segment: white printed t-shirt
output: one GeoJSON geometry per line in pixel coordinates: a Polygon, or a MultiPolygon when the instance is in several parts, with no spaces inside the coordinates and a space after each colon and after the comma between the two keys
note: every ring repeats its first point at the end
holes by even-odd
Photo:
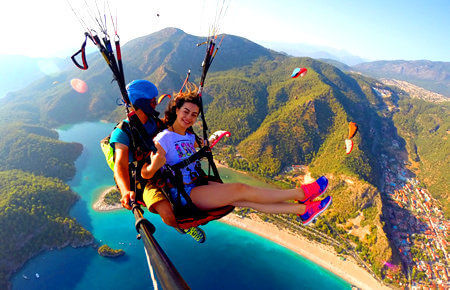
{"type": "MultiPolygon", "coordinates": [[[[176,164],[184,160],[192,155],[196,152],[195,143],[195,137],[193,134],[187,133],[184,136],[166,129],[161,132],[153,139],[155,143],[158,142],[165,151],[166,163],[170,165],[176,164]]],[[[184,184],[190,184],[192,181],[191,174],[196,174],[195,165],[195,161],[186,167],[181,170],[183,175],[183,180],[184,184]]]]}

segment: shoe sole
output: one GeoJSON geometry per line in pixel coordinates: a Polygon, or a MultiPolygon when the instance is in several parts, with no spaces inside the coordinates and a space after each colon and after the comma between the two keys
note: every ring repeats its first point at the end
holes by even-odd
{"type": "Polygon", "coordinates": [[[201,229],[197,229],[202,232],[203,236],[203,239],[199,241],[195,240],[196,239],[191,235],[187,234],[184,229],[176,228],[174,228],[178,231],[177,232],[183,235],[187,235],[191,237],[192,237],[193,240],[199,243],[204,243],[206,240],[206,233],[201,229]]]}
{"type": "Polygon", "coordinates": [[[183,235],[186,234],[185,230],[180,228],[175,228],[175,230],[179,233],[183,235]]]}
{"type": "Polygon", "coordinates": [[[332,198],[331,198],[329,203],[321,210],[317,213],[311,218],[310,219],[310,220],[305,223],[303,223],[304,226],[308,225],[312,222],[322,213],[330,206],[332,202],[332,198]]]}
{"type": "Polygon", "coordinates": [[[193,236],[189,235],[190,236],[194,239],[194,241],[198,242],[199,243],[204,243],[206,240],[206,234],[204,230],[199,228],[196,229],[201,232],[203,236],[203,239],[201,240],[196,240],[193,236]]]}

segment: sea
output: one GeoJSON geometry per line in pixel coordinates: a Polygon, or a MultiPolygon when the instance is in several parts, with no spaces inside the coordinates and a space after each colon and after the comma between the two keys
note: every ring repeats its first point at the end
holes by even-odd
{"type": "MultiPolygon", "coordinates": [[[[68,184],[81,198],[72,208],[70,215],[93,234],[98,245],[106,244],[115,249],[123,249],[127,254],[118,258],[102,258],[93,247],[76,248],[68,247],[63,249],[44,252],[28,261],[11,279],[12,289],[153,289],[152,283],[142,241],[136,239],[137,232],[134,227],[134,217],[130,211],[123,209],[107,212],[98,212],[92,209],[92,205],[104,189],[114,185],[112,172],[106,164],[98,142],[110,133],[115,124],[99,122],[85,122],[58,128],[60,140],[67,142],[77,142],[83,144],[83,152],[76,162],[77,174],[68,184]]],[[[157,215],[147,212],[143,215],[157,228],[154,236],[191,289],[350,289],[351,285],[336,275],[305,258],[267,239],[235,227],[216,221],[203,226],[207,236],[205,244],[196,243],[190,236],[180,234],[173,229],[165,225],[157,215]]],[[[258,186],[269,186],[250,176],[225,168],[220,168],[220,172],[225,182],[243,182],[258,186]]]]}

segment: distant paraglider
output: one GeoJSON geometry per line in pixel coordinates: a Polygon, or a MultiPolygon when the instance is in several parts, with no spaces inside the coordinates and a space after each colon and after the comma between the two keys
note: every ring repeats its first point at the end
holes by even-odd
{"type": "Polygon", "coordinates": [[[161,95],[158,99],[157,105],[158,104],[160,104],[163,100],[165,97],[170,98],[171,98],[171,95],[169,94],[165,94],[161,95]]]}
{"type": "Polygon", "coordinates": [[[349,122],[349,130],[348,139],[345,140],[346,152],[346,154],[350,154],[354,146],[354,144],[352,140],[350,140],[354,137],[358,130],[358,128],[357,124],[353,122],[349,122]]]}
{"type": "Polygon", "coordinates": [[[74,90],[79,93],[82,94],[87,92],[88,88],[87,84],[82,80],[80,79],[72,79],[70,82],[71,85],[74,90]]]}
{"type": "Polygon", "coordinates": [[[215,131],[208,139],[208,140],[210,143],[210,148],[212,148],[225,136],[229,137],[231,134],[230,132],[226,131],[215,131]]]}
{"type": "Polygon", "coordinates": [[[350,153],[352,150],[354,145],[352,140],[348,139],[346,139],[345,142],[346,150],[346,154],[350,154],[350,153]]]}
{"type": "Polygon", "coordinates": [[[358,126],[353,122],[349,122],[349,134],[348,139],[352,139],[357,132],[358,130],[358,126]]]}
{"type": "Polygon", "coordinates": [[[300,76],[302,77],[307,73],[307,69],[305,68],[295,68],[293,72],[292,73],[291,78],[296,78],[300,76]]]}

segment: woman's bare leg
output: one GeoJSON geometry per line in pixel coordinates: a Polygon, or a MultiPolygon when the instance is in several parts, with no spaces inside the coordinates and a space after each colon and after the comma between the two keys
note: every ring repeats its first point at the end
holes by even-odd
{"type": "Polygon", "coordinates": [[[302,214],[306,211],[306,206],[302,204],[285,202],[269,204],[264,204],[248,202],[235,202],[232,206],[251,208],[261,212],[272,214],[278,214],[282,213],[287,214],[302,214]]]}
{"type": "Polygon", "coordinates": [[[210,209],[233,204],[236,202],[250,202],[262,204],[271,204],[278,203],[289,200],[300,200],[304,198],[304,193],[301,188],[284,190],[278,189],[259,188],[240,183],[227,183],[225,184],[213,182],[209,182],[208,185],[196,187],[192,189],[190,197],[195,205],[202,209],[210,209]]]}

